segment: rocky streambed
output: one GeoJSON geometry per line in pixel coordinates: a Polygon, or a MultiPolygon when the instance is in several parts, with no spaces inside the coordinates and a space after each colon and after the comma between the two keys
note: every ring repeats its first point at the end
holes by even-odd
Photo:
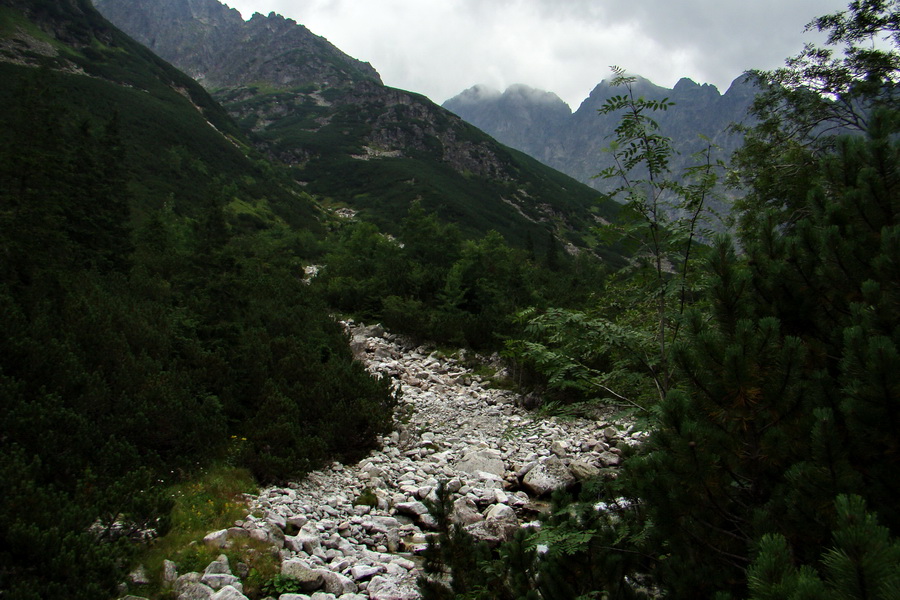
{"type": "MultiPolygon", "coordinates": [[[[237,538],[250,537],[275,547],[280,557],[282,574],[297,578],[304,593],[282,594],[278,600],[412,600],[419,597],[416,586],[420,563],[417,559],[435,522],[422,500],[435,498],[439,483],[449,491],[454,506],[450,517],[478,538],[494,544],[511,536],[519,527],[533,525],[548,493],[617,466],[623,445],[639,443],[643,434],[620,422],[553,419],[534,416],[518,407],[520,398],[512,392],[490,388],[464,364],[374,326],[368,327],[346,322],[354,353],[372,372],[391,377],[402,390],[397,429],[382,440],[382,447],[355,465],[334,464],[328,469],[312,473],[301,482],[267,489],[251,499],[252,513],[229,529],[210,533],[203,542],[224,548],[237,538]]],[[[168,575],[178,600],[206,599],[233,600],[243,598],[240,568],[232,569],[223,555],[203,572],[179,575],[171,562],[168,575]]]]}

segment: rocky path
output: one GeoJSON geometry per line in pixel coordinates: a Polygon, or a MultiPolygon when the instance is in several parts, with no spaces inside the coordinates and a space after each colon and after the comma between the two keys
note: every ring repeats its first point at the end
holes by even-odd
{"type": "MultiPolygon", "coordinates": [[[[333,465],[285,488],[268,488],[252,500],[253,514],[232,528],[208,535],[206,543],[224,545],[233,537],[248,536],[265,541],[279,548],[283,573],[302,580],[306,594],[282,594],[279,600],[412,600],[419,597],[416,586],[420,563],[415,557],[426,545],[426,536],[435,523],[422,500],[434,497],[439,481],[451,492],[454,503],[452,518],[477,537],[495,544],[535,519],[543,498],[554,490],[618,465],[622,445],[636,443],[642,435],[621,424],[602,421],[565,421],[538,418],[518,408],[515,393],[490,388],[459,362],[384,331],[380,326],[366,327],[346,322],[355,354],[371,372],[390,376],[403,391],[397,430],[383,439],[383,446],[356,465],[333,465]]],[[[228,565],[213,563],[206,573],[180,577],[175,587],[178,598],[210,597],[219,600],[242,599],[239,577],[232,574],[228,565]],[[190,595],[202,588],[209,588],[209,596],[190,595]]]]}

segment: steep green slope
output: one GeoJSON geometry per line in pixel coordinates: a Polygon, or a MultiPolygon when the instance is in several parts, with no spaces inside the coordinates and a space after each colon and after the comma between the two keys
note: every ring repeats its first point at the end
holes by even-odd
{"type": "MultiPolygon", "coordinates": [[[[392,234],[413,200],[475,237],[495,228],[512,243],[522,246],[528,238],[545,239],[549,232],[576,245],[585,245],[585,232],[597,223],[595,212],[605,219],[613,218],[617,207],[599,194],[502,145],[422,96],[383,86],[379,79],[350,57],[340,55],[300,25],[273,14],[238,24],[235,13],[213,0],[151,3],[144,0],[126,0],[119,2],[99,1],[96,6],[127,32],[188,73],[203,73],[200,81],[209,88],[246,131],[254,133],[265,142],[260,148],[293,167],[294,176],[316,193],[357,210],[392,234]]],[[[611,259],[615,252],[603,250],[611,259]]]]}
{"type": "MultiPolygon", "coordinates": [[[[273,176],[271,168],[226,113],[201,86],[106,22],[88,3],[77,0],[61,4],[8,0],[0,9],[0,31],[4,40],[0,57],[0,66],[5,84],[0,90],[0,101],[8,107],[19,102],[29,111],[36,105],[27,95],[36,93],[47,110],[56,111],[70,122],[103,123],[115,116],[123,149],[122,159],[137,218],[177,198],[174,208],[180,214],[193,215],[211,189],[230,185],[234,196],[256,198],[265,220],[273,221],[282,216],[294,224],[315,227],[313,203],[299,197],[289,180],[273,176]]],[[[0,116],[5,131],[31,117],[5,109],[0,116]]]]}
{"type": "Polygon", "coordinates": [[[317,253],[319,223],[310,197],[256,151],[203,89],[111,26],[86,1],[30,2],[5,0],[0,8],[0,311],[0,482],[0,597],[42,600],[112,598],[126,573],[142,532],[166,533],[174,483],[216,464],[238,467],[265,481],[293,478],[326,461],[363,456],[391,425],[394,397],[385,381],[372,378],[352,357],[345,337],[320,300],[297,275],[303,263],[317,253]]]}
{"type": "Polygon", "coordinates": [[[594,212],[606,219],[614,218],[617,205],[602,202],[598,193],[518,151],[501,146],[484,133],[418,95],[364,83],[348,93],[291,90],[267,92],[244,88],[218,92],[217,96],[235,117],[267,143],[268,152],[292,165],[294,176],[307,184],[309,190],[325,198],[353,208],[388,232],[396,234],[398,222],[414,200],[446,221],[457,224],[467,236],[477,236],[494,228],[512,243],[521,246],[529,235],[542,240],[550,229],[578,246],[584,244],[583,233],[596,224],[594,212]]]}

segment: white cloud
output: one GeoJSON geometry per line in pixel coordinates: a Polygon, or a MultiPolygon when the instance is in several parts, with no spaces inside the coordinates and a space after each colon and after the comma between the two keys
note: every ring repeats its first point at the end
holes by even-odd
{"type": "Polygon", "coordinates": [[[227,3],[249,18],[254,11],[266,14],[273,11],[296,20],[352,56],[372,63],[388,85],[423,93],[439,103],[478,82],[502,89],[517,82],[556,93],[575,109],[597,83],[609,76],[609,65],[617,64],[669,88],[682,76],[717,85],[722,91],[747,68],[774,68],[803,47],[803,26],[817,16],[845,8],[847,0],[640,0],[614,3],[610,0],[232,0],[227,3]]]}

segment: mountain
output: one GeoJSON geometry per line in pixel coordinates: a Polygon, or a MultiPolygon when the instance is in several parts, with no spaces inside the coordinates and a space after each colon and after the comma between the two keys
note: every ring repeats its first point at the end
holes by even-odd
{"type": "Polygon", "coordinates": [[[140,222],[147,214],[164,206],[185,216],[196,215],[212,187],[232,186],[236,194],[256,199],[252,211],[245,204],[226,207],[229,211],[254,212],[253,220],[269,223],[286,219],[296,226],[318,227],[316,207],[289,178],[273,175],[260,154],[234,121],[203,87],[113,26],[92,7],[89,0],[4,0],[0,9],[0,70],[5,84],[0,89],[0,123],[5,133],[29,126],[22,134],[33,140],[38,122],[25,123],[45,117],[57,127],[69,123],[97,128],[113,119],[122,145],[121,169],[126,175],[134,220],[140,222]]]}
{"type": "MultiPolygon", "coordinates": [[[[612,164],[606,149],[614,134],[620,116],[613,114],[601,115],[597,112],[611,96],[623,94],[624,88],[611,86],[609,81],[603,80],[573,114],[555,95],[519,85],[513,86],[502,93],[480,85],[469,89],[446,101],[443,106],[506,144],[510,145],[598,190],[608,191],[618,184],[593,177],[612,164]]],[[[666,111],[653,114],[663,134],[671,138],[677,154],[671,163],[676,171],[691,164],[690,155],[705,148],[705,142],[698,137],[702,134],[719,147],[714,156],[725,159],[741,144],[741,136],[727,131],[730,124],[743,121],[756,89],[742,78],[736,79],[723,95],[711,84],[698,84],[684,77],[671,89],[658,86],[639,76],[633,86],[635,96],[642,96],[649,100],[669,100],[676,103],[666,111]]]]}
{"type": "Polygon", "coordinates": [[[555,94],[517,84],[510,87],[503,93],[484,85],[477,85],[446,101],[443,106],[492,136],[502,143],[522,151],[552,167],[553,157],[560,152],[549,140],[553,139],[561,129],[565,128],[572,115],[570,107],[555,94]]]}
{"type": "Polygon", "coordinates": [[[392,234],[414,200],[473,237],[495,229],[514,244],[523,245],[527,239],[547,239],[548,231],[565,241],[582,244],[582,234],[601,220],[615,218],[616,206],[589,188],[518,151],[502,145],[456,115],[420,95],[384,86],[371,66],[345,55],[298,23],[275,14],[256,14],[244,23],[236,12],[213,0],[98,0],[95,5],[116,25],[203,84],[268,155],[291,166],[292,176],[330,205],[350,207],[392,234]]]}
{"type": "Polygon", "coordinates": [[[371,80],[380,83],[380,75],[368,64],[350,58],[323,38],[316,36],[294,21],[273,13],[266,17],[257,12],[246,24],[239,12],[213,0],[141,0],[130,2],[115,0],[96,0],[95,7],[118,26],[138,39],[153,51],[181,69],[209,89],[268,82],[278,87],[288,88],[313,82],[331,87],[354,81],[371,80]]]}

